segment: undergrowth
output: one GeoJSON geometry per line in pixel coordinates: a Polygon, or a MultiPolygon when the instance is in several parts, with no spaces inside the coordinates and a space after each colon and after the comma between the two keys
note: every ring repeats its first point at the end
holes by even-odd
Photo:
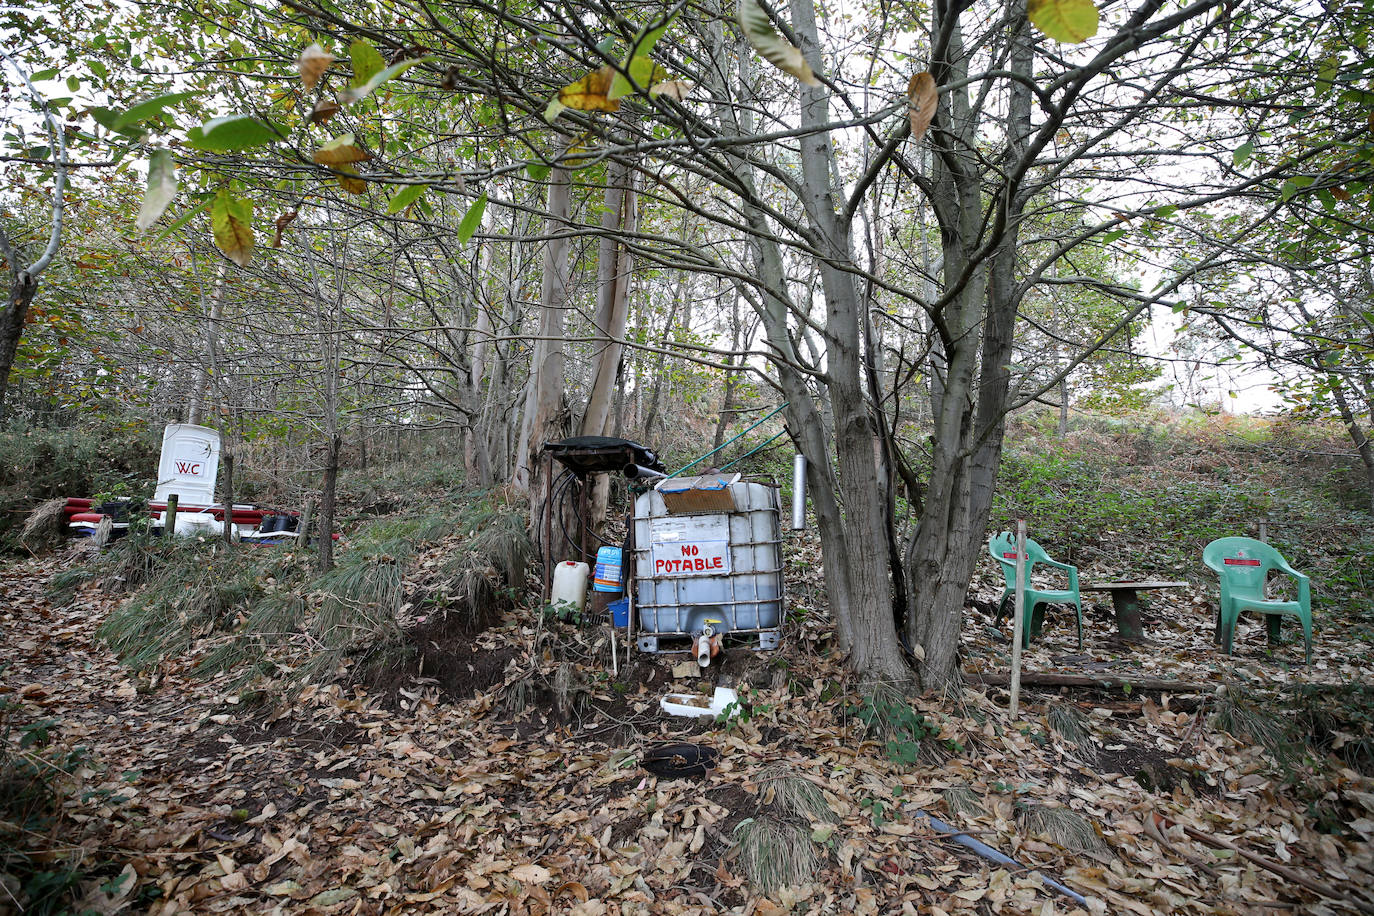
{"type": "Polygon", "coordinates": [[[332,570],[315,575],[310,555],[267,548],[228,547],[216,542],[138,537],[123,538],[88,567],[67,573],[54,582],[53,597],[64,601],[83,582],[98,580],[108,590],[132,593],[106,620],[98,632],[127,666],[139,671],[155,669],[168,657],[190,657],[202,677],[233,671],[240,687],[262,675],[279,675],[292,682],[327,680],[352,663],[361,671],[396,666],[412,651],[403,612],[412,605],[423,605],[428,614],[452,615],[454,627],[467,633],[490,625],[499,609],[515,601],[531,551],[520,511],[481,498],[454,512],[427,506],[424,513],[380,518],[363,524],[350,538],[332,570]],[[451,540],[453,552],[414,568],[421,554],[451,540]]]}
{"type": "Polygon", "coordinates": [[[11,904],[18,913],[43,915],[101,911],[83,906],[93,892],[115,893],[128,876],[104,880],[119,867],[102,859],[74,839],[77,827],[66,809],[81,791],[81,774],[94,765],[84,746],[71,747],[59,740],[60,722],[51,719],[21,720],[19,701],[0,697],[0,911],[9,912],[11,904]]]}
{"type": "Polygon", "coordinates": [[[150,491],[156,468],[159,443],[157,434],[149,431],[146,423],[110,419],[85,421],[78,427],[0,427],[0,552],[17,549],[16,537],[29,510],[40,502],[57,497],[83,497],[131,495],[150,491]]]}
{"type": "Polygon", "coordinates": [[[1335,429],[1245,417],[1209,418],[1140,418],[1107,422],[1098,417],[1077,418],[1070,433],[1062,439],[1031,417],[1017,419],[1010,428],[988,530],[1011,530],[1017,518],[1027,519],[1031,535],[1056,559],[1076,565],[1119,570],[1130,577],[1216,581],[1200,560],[1205,544],[1224,535],[1258,536],[1261,519],[1267,524],[1266,538],[1296,568],[1309,575],[1323,611],[1361,622],[1363,637],[1374,641],[1374,620],[1368,598],[1374,590],[1374,574],[1366,560],[1374,551],[1368,515],[1349,491],[1347,477],[1355,459],[1338,457],[1350,448],[1335,429]]]}

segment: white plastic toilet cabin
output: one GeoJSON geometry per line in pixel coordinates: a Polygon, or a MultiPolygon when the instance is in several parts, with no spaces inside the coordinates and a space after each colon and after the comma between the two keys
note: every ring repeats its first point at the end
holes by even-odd
{"type": "Polygon", "coordinates": [[[172,424],[165,427],[154,501],[165,502],[170,495],[177,494],[181,506],[206,507],[214,505],[220,446],[220,434],[212,428],[188,424],[172,424]]]}

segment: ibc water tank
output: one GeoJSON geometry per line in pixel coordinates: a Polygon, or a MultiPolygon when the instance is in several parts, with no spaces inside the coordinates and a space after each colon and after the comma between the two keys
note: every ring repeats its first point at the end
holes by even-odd
{"type": "MultiPolygon", "coordinates": [[[[641,651],[654,652],[687,646],[662,644],[677,643],[700,633],[709,622],[715,633],[758,634],[758,648],[776,648],[783,604],[783,586],[778,488],[757,482],[721,483],[729,498],[714,502],[725,509],[672,511],[659,488],[640,495],[635,502],[633,567],[637,592],[638,644],[641,651]]],[[[670,492],[669,499],[678,506],[711,505],[710,499],[675,499],[670,492]]]]}

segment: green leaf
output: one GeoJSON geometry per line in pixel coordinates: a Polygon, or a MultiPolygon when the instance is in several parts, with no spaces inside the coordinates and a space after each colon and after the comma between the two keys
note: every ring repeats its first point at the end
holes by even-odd
{"type": "Polygon", "coordinates": [[[59,72],[57,68],[50,68],[31,74],[30,79],[34,82],[41,82],[56,79],[59,72]]]}
{"type": "Polygon", "coordinates": [[[428,184],[407,185],[396,192],[389,202],[387,208],[387,214],[394,214],[404,210],[424,194],[429,186],[428,184]]]}
{"type": "Polygon", "coordinates": [[[226,256],[241,267],[246,267],[251,259],[254,243],[252,225],[252,205],[250,201],[236,198],[223,188],[214,199],[211,215],[213,233],[216,244],[226,256]]]}
{"type": "Polygon", "coordinates": [[[147,188],[136,223],[137,228],[141,231],[146,231],[154,225],[174,199],[178,190],[174,160],[170,150],[158,149],[151,154],[148,171],[147,188]]]}
{"type": "Polygon", "coordinates": [[[74,93],[80,90],[81,83],[79,78],[75,76],[69,76],[66,82],[68,90],[74,93]]]}
{"type": "Polygon", "coordinates": [[[365,82],[340,94],[340,101],[344,104],[350,104],[366,97],[383,84],[413,66],[433,58],[410,58],[392,65],[375,73],[365,82]]]}
{"type": "Polygon", "coordinates": [[[1173,205],[1165,205],[1157,208],[1153,211],[1153,215],[1159,219],[1165,219],[1177,212],[1178,207],[1173,205]]]}
{"type": "Polygon", "coordinates": [[[1099,26],[1099,13],[1092,0],[1028,0],[1027,13],[1030,20],[1040,31],[1050,38],[1063,43],[1080,43],[1096,34],[1099,26]]]}
{"type": "Polygon", "coordinates": [[[567,107],[559,98],[555,97],[549,103],[544,113],[544,118],[547,123],[552,123],[567,107]]]}
{"type": "Polygon", "coordinates": [[[525,168],[527,174],[533,181],[542,181],[546,179],[551,170],[550,166],[541,162],[528,162],[525,168]]]}
{"type": "Polygon", "coordinates": [[[1314,180],[1313,176],[1296,176],[1285,181],[1281,188],[1281,197],[1282,201],[1287,202],[1301,190],[1306,188],[1313,184],[1314,180]]]}
{"type": "MultiPolygon", "coordinates": [[[[649,57],[654,46],[676,17],[676,13],[657,27],[643,30],[637,35],[624,59],[621,69],[628,70],[636,83],[648,88],[662,79],[653,79],[653,65],[649,57]],[[642,72],[637,72],[634,68],[638,62],[642,72]]],[[[609,94],[609,98],[620,98],[633,92],[631,84],[621,73],[617,73],[609,94]]]]}
{"type": "Polygon", "coordinates": [[[1118,240],[1127,234],[1127,230],[1123,229],[1119,229],[1108,233],[1102,237],[1102,244],[1110,244],[1118,240]]]}
{"type": "Polygon", "coordinates": [[[273,143],[283,138],[285,134],[284,129],[245,114],[237,114],[215,118],[201,126],[190,129],[187,133],[187,144],[198,150],[212,152],[228,152],[248,149],[273,143]]]}
{"type": "Polygon", "coordinates": [[[1238,167],[1243,165],[1248,161],[1254,150],[1254,146],[1252,142],[1248,141],[1233,151],[1233,165],[1238,167]]]}
{"type": "Polygon", "coordinates": [[[352,86],[359,87],[365,85],[373,76],[384,69],[385,63],[382,57],[368,41],[360,38],[354,41],[350,46],[350,56],[353,73],[352,86]]]}
{"type": "Polygon", "coordinates": [[[463,244],[469,241],[480,225],[487,201],[487,196],[484,191],[469,208],[461,221],[456,234],[459,243],[463,244]]]}
{"type": "Polygon", "coordinates": [[[215,198],[207,193],[195,207],[185,213],[155,237],[155,241],[160,241],[187,225],[191,220],[212,206],[215,198]]]}
{"type": "Polygon", "coordinates": [[[167,107],[183,100],[197,96],[199,92],[177,92],[156,97],[135,105],[113,119],[112,129],[117,130],[134,125],[158,114],[167,107]]]}
{"type": "Polygon", "coordinates": [[[99,79],[104,80],[108,78],[108,70],[101,61],[92,59],[88,62],[91,70],[99,79]]]}
{"type": "Polygon", "coordinates": [[[611,100],[616,100],[632,93],[634,85],[649,88],[665,80],[668,75],[667,70],[656,64],[646,56],[638,56],[630,60],[627,68],[633,83],[620,72],[615,73],[607,98],[611,100]]]}
{"type": "Polygon", "coordinates": [[[770,63],[779,69],[796,77],[802,82],[811,86],[821,85],[800,50],[784,39],[775,31],[771,21],[756,0],[739,0],[737,12],[739,23],[750,45],[770,63]]]}

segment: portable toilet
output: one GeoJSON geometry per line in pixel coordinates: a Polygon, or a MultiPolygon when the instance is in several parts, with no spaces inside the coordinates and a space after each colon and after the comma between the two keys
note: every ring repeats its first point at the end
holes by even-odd
{"type": "Polygon", "coordinates": [[[710,474],[691,478],[665,478],[635,500],[633,545],[638,649],[649,653],[689,648],[691,641],[705,632],[739,637],[757,635],[757,649],[774,649],[778,644],[783,605],[783,579],[778,488],[769,484],[741,481],[738,475],[710,474]]]}
{"type": "Polygon", "coordinates": [[[178,496],[180,505],[184,507],[207,507],[215,504],[215,489],[220,449],[220,434],[212,428],[189,424],[172,424],[165,427],[154,502],[165,502],[173,493],[178,496]]]}

